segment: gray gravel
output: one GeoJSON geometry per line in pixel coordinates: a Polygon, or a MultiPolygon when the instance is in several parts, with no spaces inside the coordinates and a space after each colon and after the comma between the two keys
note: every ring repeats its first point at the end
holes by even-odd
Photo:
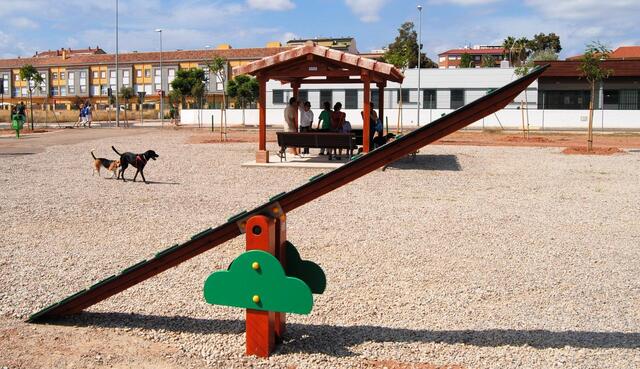
{"type": "MultiPolygon", "coordinates": [[[[64,323],[91,327],[95,334],[107,329],[175,345],[198,366],[203,360],[212,367],[337,368],[364,367],[367,360],[389,360],[440,365],[456,364],[471,368],[640,368],[640,153],[603,157],[564,156],[559,149],[443,146],[424,148],[416,162],[404,161],[383,172],[377,171],[289,214],[288,236],[306,258],[321,264],[328,276],[327,292],[315,298],[314,311],[308,316],[288,315],[289,340],[268,360],[245,357],[243,310],[205,304],[202,295],[203,282],[211,272],[225,268],[245,247],[240,237],[107,300],[64,323]]],[[[297,186],[319,172],[308,169],[241,168],[239,164],[252,158],[255,144],[187,145],[185,132],[166,131],[135,137],[119,137],[48,148],[46,152],[24,156],[3,156],[0,160],[0,212],[3,222],[0,238],[0,314],[19,319],[188,237],[272,196],[297,186]],[[91,176],[89,149],[96,148],[101,156],[114,157],[109,146],[138,153],[152,147],[161,157],[148,165],[145,174],[155,184],[128,183],[91,176]]]]}

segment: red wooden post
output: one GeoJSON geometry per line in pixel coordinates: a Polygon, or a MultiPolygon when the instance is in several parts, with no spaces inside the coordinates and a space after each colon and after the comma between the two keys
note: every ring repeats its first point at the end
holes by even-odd
{"type": "Polygon", "coordinates": [[[385,123],[384,110],[384,89],[386,85],[386,83],[379,83],[377,84],[378,90],[378,116],[382,123],[384,128],[385,123]]]}
{"type": "Polygon", "coordinates": [[[361,76],[364,86],[364,92],[363,115],[363,152],[367,153],[371,150],[369,141],[370,133],[370,81],[369,74],[365,72],[361,76]]]}
{"type": "MultiPolygon", "coordinates": [[[[300,85],[301,84],[297,82],[293,82],[291,83],[293,95],[296,99],[297,102],[298,100],[298,93],[300,85]]],[[[296,110],[295,119],[295,127],[296,133],[299,129],[298,128],[298,124],[299,116],[298,112],[296,110]]]]}
{"type": "MultiPolygon", "coordinates": [[[[268,357],[275,347],[275,312],[246,309],[246,355],[256,355],[262,357],[268,357]]],[[[265,216],[253,216],[247,220],[246,227],[246,250],[262,250],[276,256],[276,220],[270,218],[265,216]]]]}
{"type": "Polygon", "coordinates": [[[259,149],[256,155],[256,162],[261,163],[269,163],[269,154],[266,150],[266,85],[267,79],[264,75],[259,75],[257,79],[259,84],[259,149]]]}
{"type": "MultiPolygon", "coordinates": [[[[276,256],[285,270],[286,270],[286,243],[287,239],[286,234],[286,216],[283,212],[276,220],[275,227],[275,240],[276,256]]],[[[286,331],[286,314],[281,312],[275,312],[275,333],[277,342],[281,342],[286,331]]]]}

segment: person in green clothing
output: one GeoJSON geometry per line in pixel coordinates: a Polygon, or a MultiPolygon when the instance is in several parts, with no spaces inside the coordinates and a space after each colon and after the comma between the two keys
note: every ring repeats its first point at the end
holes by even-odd
{"type": "MultiPolygon", "coordinates": [[[[330,102],[324,102],[323,107],[324,105],[324,110],[320,113],[319,117],[318,126],[318,130],[322,132],[329,132],[331,129],[331,106],[330,102]]],[[[325,150],[323,147],[320,152],[320,155],[325,155],[325,150]]]]}

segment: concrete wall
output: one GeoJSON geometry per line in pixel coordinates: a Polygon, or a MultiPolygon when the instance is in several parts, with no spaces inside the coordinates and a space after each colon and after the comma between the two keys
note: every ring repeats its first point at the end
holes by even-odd
{"type": "MultiPolygon", "coordinates": [[[[530,129],[541,130],[548,129],[587,129],[588,110],[541,110],[527,109],[530,129]]],[[[640,131],[640,110],[597,110],[594,114],[594,127],[600,129],[628,129],[640,131]]],[[[522,111],[518,109],[504,109],[475,123],[470,127],[479,128],[493,128],[520,129],[522,124],[522,111]]],[[[207,109],[199,110],[181,110],[181,123],[189,125],[201,125],[210,128],[212,115],[216,128],[220,123],[220,110],[207,109]]],[[[229,125],[240,125],[244,122],[247,126],[258,126],[258,109],[246,109],[244,115],[241,109],[229,109],[227,113],[227,120],[229,125]]],[[[443,114],[448,114],[453,111],[449,109],[424,109],[420,112],[422,125],[437,119],[443,114]]],[[[267,122],[269,126],[281,127],[284,121],[283,114],[283,109],[267,109],[267,122]]],[[[417,109],[402,109],[402,115],[403,127],[417,127],[417,109]]],[[[343,111],[354,128],[362,128],[362,121],[359,110],[348,109],[343,111]]],[[[385,116],[388,120],[390,129],[395,128],[398,120],[398,109],[385,109],[385,116]]],[[[316,126],[319,109],[312,109],[315,117],[314,126],[316,126]]]]}

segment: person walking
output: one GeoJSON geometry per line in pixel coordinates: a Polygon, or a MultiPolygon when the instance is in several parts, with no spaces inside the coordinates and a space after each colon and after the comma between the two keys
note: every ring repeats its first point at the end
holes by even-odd
{"type": "Polygon", "coordinates": [[[92,110],[91,105],[89,101],[87,101],[86,105],[86,109],[85,113],[87,122],[88,123],[88,127],[91,128],[92,120],[92,110]]]}
{"type": "MultiPolygon", "coordinates": [[[[311,106],[310,102],[306,101],[300,108],[300,132],[310,132],[312,127],[314,117],[312,111],[310,110],[311,106]]],[[[309,154],[309,147],[304,147],[302,154],[309,154]]]]}

